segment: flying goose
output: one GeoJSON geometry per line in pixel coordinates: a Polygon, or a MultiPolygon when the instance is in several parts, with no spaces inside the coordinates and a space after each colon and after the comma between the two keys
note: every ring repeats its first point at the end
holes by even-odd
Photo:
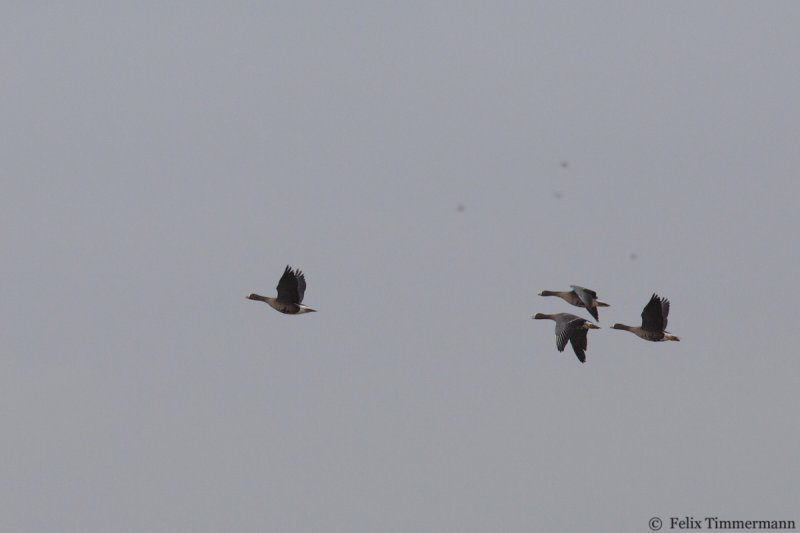
{"type": "Polygon", "coordinates": [[[556,321],[555,330],[557,351],[563,352],[569,340],[575,353],[581,363],[585,363],[586,359],[585,352],[587,348],[587,337],[588,329],[600,329],[598,326],[585,319],[572,314],[566,313],[546,314],[538,313],[530,318],[537,319],[550,319],[556,321]]]}
{"type": "Polygon", "coordinates": [[[593,316],[595,320],[599,320],[597,307],[608,307],[609,304],[602,302],[597,299],[597,295],[595,291],[576,285],[569,285],[574,290],[568,291],[552,291],[544,290],[537,295],[542,296],[557,296],[563,299],[568,303],[574,306],[586,308],[589,313],[593,316]]]}
{"type": "Polygon", "coordinates": [[[304,296],[306,285],[304,274],[299,270],[292,270],[288,264],[276,288],[278,294],[277,298],[263,296],[253,293],[247,296],[246,299],[263,301],[275,309],[285,314],[299,314],[317,311],[301,304],[304,296]]]}
{"type": "Polygon", "coordinates": [[[670,334],[666,331],[670,302],[665,298],[659,297],[655,292],[641,313],[642,321],[641,327],[628,326],[622,324],[616,323],[610,328],[630,331],[645,340],[656,342],[661,341],[679,341],[679,338],[670,334]]]}

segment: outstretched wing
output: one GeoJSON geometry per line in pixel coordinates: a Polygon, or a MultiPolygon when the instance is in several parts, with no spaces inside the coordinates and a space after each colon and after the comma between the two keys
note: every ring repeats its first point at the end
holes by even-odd
{"type": "Polygon", "coordinates": [[[557,318],[555,331],[556,337],[556,343],[558,351],[564,351],[566,345],[576,330],[582,326],[585,320],[574,315],[563,313],[557,318]]]}
{"type": "Polygon", "coordinates": [[[642,319],[642,329],[650,331],[664,331],[667,324],[667,316],[669,312],[669,300],[660,297],[654,293],[648,303],[644,308],[641,315],[642,319]]]}
{"type": "Polygon", "coordinates": [[[597,309],[594,303],[597,299],[597,295],[595,291],[576,285],[571,285],[571,287],[589,313],[594,317],[594,319],[599,321],[599,317],[597,309]]]}
{"type": "Polygon", "coordinates": [[[665,298],[661,298],[661,311],[663,322],[662,329],[666,331],[668,321],[668,317],[670,306],[669,301],[665,298]]]}
{"type": "Polygon", "coordinates": [[[581,363],[585,363],[586,360],[585,351],[588,345],[587,340],[588,329],[581,327],[576,327],[570,339],[574,352],[581,363]]]}
{"type": "Polygon", "coordinates": [[[597,295],[595,291],[580,286],[574,285],[570,285],[570,286],[586,304],[584,297],[588,297],[592,299],[596,299],[597,295]],[[580,294],[584,292],[586,294],[580,294]]]}
{"type": "Polygon", "coordinates": [[[306,285],[304,275],[299,270],[295,272],[287,265],[287,266],[276,288],[278,293],[277,300],[284,303],[299,303],[302,301],[306,285]]]}
{"type": "Polygon", "coordinates": [[[303,301],[304,295],[306,288],[306,283],[304,275],[301,271],[297,270],[296,272],[297,286],[297,303],[301,303],[303,301]]]}

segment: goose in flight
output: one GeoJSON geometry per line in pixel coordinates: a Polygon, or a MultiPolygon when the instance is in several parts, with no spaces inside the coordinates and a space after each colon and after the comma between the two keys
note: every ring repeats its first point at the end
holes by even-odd
{"type": "Polygon", "coordinates": [[[581,363],[585,363],[586,359],[585,352],[587,348],[587,337],[588,329],[600,329],[598,326],[585,319],[572,314],[566,313],[546,314],[538,313],[530,318],[537,319],[550,319],[556,321],[555,330],[557,351],[563,352],[569,340],[575,353],[581,363]]]}
{"type": "Polygon", "coordinates": [[[248,299],[262,301],[284,314],[299,314],[317,311],[301,304],[306,287],[306,283],[304,275],[300,270],[292,270],[288,264],[277,286],[277,298],[263,296],[253,293],[245,297],[248,299]]]}
{"type": "Polygon", "coordinates": [[[597,299],[597,295],[595,291],[576,285],[571,285],[572,291],[552,291],[544,290],[537,295],[542,296],[557,296],[563,299],[568,303],[574,306],[586,308],[589,313],[593,316],[595,320],[599,320],[597,307],[608,307],[609,304],[602,302],[597,299]]]}
{"type": "Polygon", "coordinates": [[[641,327],[629,326],[622,324],[616,323],[610,328],[630,331],[645,340],[656,342],[661,341],[680,341],[678,337],[670,334],[666,331],[670,302],[665,298],[659,297],[655,292],[641,313],[642,321],[641,327]]]}

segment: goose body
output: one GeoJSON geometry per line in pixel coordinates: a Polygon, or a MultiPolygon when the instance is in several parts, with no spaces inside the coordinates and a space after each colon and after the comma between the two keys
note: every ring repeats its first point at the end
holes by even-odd
{"type": "Polygon", "coordinates": [[[248,299],[262,301],[266,303],[278,311],[285,314],[300,314],[317,311],[302,304],[306,285],[304,274],[299,270],[292,270],[288,264],[276,288],[278,293],[277,297],[262,296],[258,294],[252,293],[245,297],[248,299]]]}
{"type": "Polygon", "coordinates": [[[644,308],[641,314],[642,322],[642,326],[629,326],[617,323],[610,327],[613,329],[619,329],[629,331],[643,339],[654,342],[667,341],[680,341],[678,337],[670,334],[666,330],[670,305],[669,301],[665,298],[660,297],[654,293],[648,303],[644,308]]]}
{"type": "Polygon", "coordinates": [[[597,307],[608,307],[609,304],[602,302],[597,299],[597,293],[590,289],[575,285],[570,285],[572,291],[554,291],[544,290],[537,295],[542,296],[556,296],[561,298],[571,305],[578,307],[586,308],[589,313],[593,316],[595,320],[599,320],[597,307]]]}
{"type": "Polygon", "coordinates": [[[569,313],[564,313],[548,314],[538,313],[530,318],[537,319],[550,319],[556,321],[555,330],[557,351],[563,352],[569,341],[578,359],[581,363],[585,363],[586,359],[585,352],[587,348],[587,337],[588,329],[600,329],[598,326],[585,319],[569,313]]]}

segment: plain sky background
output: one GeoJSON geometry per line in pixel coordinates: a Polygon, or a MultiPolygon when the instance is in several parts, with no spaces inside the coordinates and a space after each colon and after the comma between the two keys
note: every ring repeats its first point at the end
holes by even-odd
{"type": "Polygon", "coordinates": [[[17,3],[0,8],[0,239],[3,254],[0,287],[0,527],[1,531],[151,531],[410,532],[647,531],[648,518],[800,519],[798,308],[800,248],[800,3],[788,2],[441,2],[309,2],[194,4],[17,3]],[[536,292],[565,289],[572,283],[594,288],[612,307],[600,310],[600,330],[590,332],[587,364],[556,350],[552,322],[529,320],[534,312],[586,312],[536,292]],[[306,303],[319,313],[289,317],[243,297],[251,291],[271,295],[286,263],[306,272],[306,303]],[[638,325],[642,308],[654,291],[672,300],[669,329],[681,343],[647,343],[626,332],[606,329],[615,322],[638,325]]]}

